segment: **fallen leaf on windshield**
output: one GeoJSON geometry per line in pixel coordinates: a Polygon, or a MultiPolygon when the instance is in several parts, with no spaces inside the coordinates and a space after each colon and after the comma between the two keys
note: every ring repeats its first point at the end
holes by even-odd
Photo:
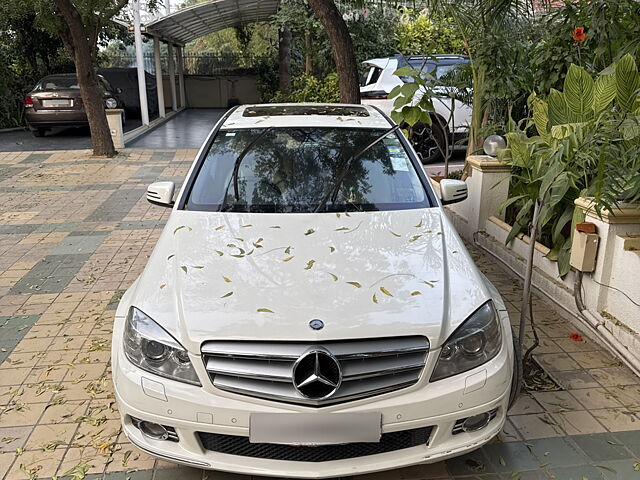
{"type": "Polygon", "coordinates": [[[393,296],[386,288],[381,286],[380,289],[381,292],[388,296],[393,296]]]}
{"type": "Polygon", "coordinates": [[[355,281],[347,281],[349,282],[344,282],[346,283],[355,286],[357,288],[361,288],[361,284],[359,282],[355,281]]]}
{"type": "Polygon", "coordinates": [[[409,243],[415,242],[418,239],[423,235],[420,234],[418,234],[413,236],[409,239],[409,243]]]}
{"type": "Polygon", "coordinates": [[[187,272],[187,266],[182,266],[180,267],[186,274],[187,272]]]}
{"type": "Polygon", "coordinates": [[[168,260],[169,260],[175,256],[175,254],[172,254],[168,256],[167,259],[168,260]]]}
{"type": "Polygon", "coordinates": [[[290,254],[291,252],[292,247],[290,246],[288,246],[284,251],[285,254],[290,254]]]}
{"type": "Polygon", "coordinates": [[[315,260],[309,260],[307,263],[307,264],[304,269],[306,270],[310,270],[313,266],[315,264],[315,260]]]}
{"type": "Polygon", "coordinates": [[[198,265],[196,266],[192,266],[192,268],[197,269],[203,269],[204,267],[205,266],[198,265]]]}
{"type": "Polygon", "coordinates": [[[394,232],[390,230],[389,231],[390,233],[396,237],[401,237],[401,235],[394,232]]]}
{"type": "Polygon", "coordinates": [[[338,281],[338,276],[332,273],[328,272],[328,274],[332,277],[334,281],[338,281]]]}
{"type": "Polygon", "coordinates": [[[166,287],[166,284],[161,284],[159,288],[162,289],[166,287]]]}
{"type": "Polygon", "coordinates": [[[285,258],[281,261],[285,262],[288,262],[294,258],[294,256],[290,256],[285,258]]]}
{"type": "Polygon", "coordinates": [[[252,224],[244,224],[246,225],[241,225],[241,228],[245,228],[252,227],[252,224]]]}
{"type": "Polygon", "coordinates": [[[219,256],[223,256],[224,254],[223,252],[219,250],[215,250],[215,251],[219,256]]]}
{"type": "Polygon", "coordinates": [[[239,237],[235,237],[233,238],[241,242],[244,242],[244,238],[239,237]]]}
{"type": "Polygon", "coordinates": [[[182,229],[186,228],[190,231],[192,231],[192,228],[188,226],[183,225],[175,228],[173,233],[175,234],[178,231],[182,229]]]}
{"type": "Polygon", "coordinates": [[[306,236],[310,235],[316,232],[315,231],[315,230],[311,228],[307,230],[304,234],[306,236]]]}
{"type": "Polygon", "coordinates": [[[338,227],[340,228],[336,228],[335,231],[342,231],[349,230],[349,228],[347,227],[338,227]]]}
{"type": "Polygon", "coordinates": [[[420,224],[415,225],[415,228],[421,228],[423,225],[423,220],[422,217],[419,223],[420,224]]]}
{"type": "Polygon", "coordinates": [[[235,292],[231,291],[220,297],[221,298],[225,298],[230,296],[234,294],[233,293],[235,292]]]}
{"type": "Polygon", "coordinates": [[[264,313],[274,313],[273,311],[267,308],[259,308],[258,307],[257,312],[264,313]]]}
{"type": "Polygon", "coordinates": [[[217,227],[216,226],[215,230],[218,231],[224,228],[224,225],[221,225],[217,227]]]}
{"type": "Polygon", "coordinates": [[[232,281],[231,279],[225,276],[223,276],[224,281],[228,283],[231,283],[232,281]]]}
{"type": "Polygon", "coordinates": [[[423,281],[424,284],[428,285],[428,286],[433,288],[435,287],[434,282],[436,281],[423,281]]]}
{"type": "Polygon", "coordinates": [[[280,229],[281,227],[277,225],[273,226],[268,227],[270,228],[275,229],[280,229]]]}
{"type": "Polygon", "coordinates": [[[330,246],[329,249],[330,249],[330,253],[331,253],[335,252],[336,248],[332,246],[330,246]]]}
{"type": "Polygon", "coordinates": [[[373,302],[377,304],[378,302],[377,298],[375,294],[373,294],[372,299],[373,302]]]}
{"type": "Polygon", "coordinates": [[[419,291],[413,291],[412,293],[411,291],[411,296],[415,296],[423,294],[419,291]]]}

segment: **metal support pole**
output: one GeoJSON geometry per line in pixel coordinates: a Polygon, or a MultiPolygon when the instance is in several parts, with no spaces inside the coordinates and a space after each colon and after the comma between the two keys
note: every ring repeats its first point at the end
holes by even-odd
{"type": "Polygon", "coordinates": [[[155,69],[156,85],[157,89],[158,103],[159,117],[163,119],[166,115],[164,97],[163,75],[162,70],[161,62],[160,41],[158,37],[154,35],[154,51],[155,69]]]}
{"type": "Polygon", "coordinates": [[[142,125],[149,125],[149,117],[147,97],[143,50],[141,30],[140,9],[140,0],[133,0],[134,33],[136,56],[136,61],[138,81],[139,94],[142,125]]]}
{"type": "Polygon", "coordinates": [[[170,88],[171,92],[172,106],[172,111],[177,111],[177,100],[175,80],[174,55],[174,51],[173,46],[170,42],[168,45],[168,68],[170,88]]]}
{"type": "Polygon", "coordinates": [[[186,96],[184,78],[184,70],[183,55],[182,56],[183,49],[179,45],[176,49],[177,54],[178,70],[179,89],[180,97],[180,104],[181,108],[186,108],[186,96]]]}

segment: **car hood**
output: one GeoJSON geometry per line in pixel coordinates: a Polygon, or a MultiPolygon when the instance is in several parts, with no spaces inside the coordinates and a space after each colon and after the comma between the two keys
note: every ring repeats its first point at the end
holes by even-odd
{"type": "Polygon", "coordinates": [[[160,324],[190,351],[199,352],[202,342],[213,339],[300,341],[314,341],[411,335],[426,335],[433,347],[439,346],[467,316],[490,297],[490,293],[457,234],[439,208],[416,210],[339,214],[249,214],[173,211],[144,271],[132,292],[131,303],[160,324]],[[320,319],[326,324],[322,330],[314,331],[308,326],[311,319],[320,319]]]}

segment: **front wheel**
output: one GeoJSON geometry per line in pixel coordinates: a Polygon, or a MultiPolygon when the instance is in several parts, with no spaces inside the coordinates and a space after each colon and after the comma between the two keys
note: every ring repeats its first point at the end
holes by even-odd
{"type": "Polygon", "coordinates": [[[423,123],[419,123],[414,126],[411,133],[411,141],[414,148],[420,157],[423,164],[433,163],[444,159],[444,155],[446,151],[446,130],[434,119],[430,126],[423,123]]]}
{"type": "Polygon", "coordinates": [[[508,410],[512,407],[516,401],[520,393],[523,377],[523,361],[522,350],[519,344],[518,338],[512,331],[512,337],[514,352],[514,362],[510,394],[509,399],[508,410]]]}

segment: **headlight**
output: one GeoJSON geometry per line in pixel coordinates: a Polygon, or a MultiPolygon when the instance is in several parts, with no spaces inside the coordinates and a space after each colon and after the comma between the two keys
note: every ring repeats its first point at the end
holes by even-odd
{"type": "Polygon", "coordinates": [[[108,98],[105,100],[105,104],[106,108],[110,109],[114,109],[117,108],[118,104],[115,98],[108,98]]]}
{"type": "Polygon", "coordinates": [[[477,310],[454,332],[443,346],[430,381],[437,381],[470,370],[487,362],[497,355],[502,343],[500,326],[497,314],[492,302],[486,303],[477,310]]]}
{"type": "Polygon", "coordinates": [[[200,386],[200,383],[186,351],[174,338],[148,316],[132,306],[127,317],[124,334],[124,351],[128,359],[136,366],[151,373],[175,380],[200,386]]]}

